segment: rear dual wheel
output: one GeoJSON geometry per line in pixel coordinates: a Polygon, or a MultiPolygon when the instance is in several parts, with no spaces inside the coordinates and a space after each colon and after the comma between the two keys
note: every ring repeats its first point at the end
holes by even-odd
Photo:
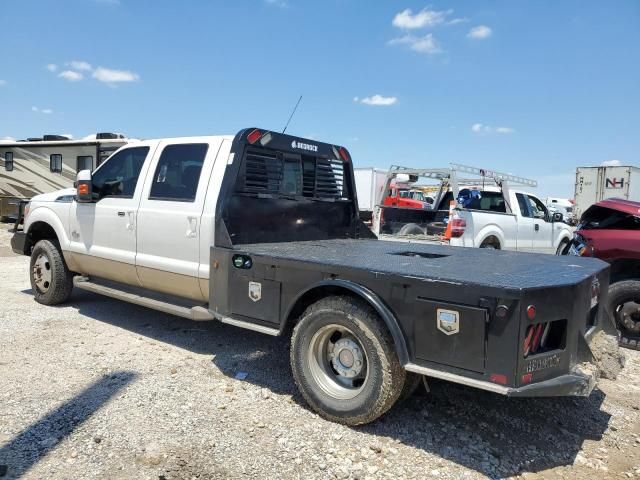
{"type": "Polygon", "coordinates": [[[337,296],[323,299],[307,308],[294,330],[291,342],[291,367],[296,384],[308,404],[324,418],[348,425],[358,425],[373,421],[390,409],[400,396],[405,385],[406,373],[396,355],[393,342],[384,324],[374,310],[364,302],[347,296],[337,296]]]}

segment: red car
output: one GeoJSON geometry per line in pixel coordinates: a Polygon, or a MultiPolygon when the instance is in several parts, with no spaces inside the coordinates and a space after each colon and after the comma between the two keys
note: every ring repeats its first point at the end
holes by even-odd
{"type": "Polygon", "coordinates": [[[608,199],[597,203],[586,210],[582,216],[575,232],[574,237],[563,253],[573,255],[597,257],[611,264],[611,273],[609,293],[609,309],[614,318],[620,334],[620,345],[640,350],[640,202],[618,199],[608,199]]]}

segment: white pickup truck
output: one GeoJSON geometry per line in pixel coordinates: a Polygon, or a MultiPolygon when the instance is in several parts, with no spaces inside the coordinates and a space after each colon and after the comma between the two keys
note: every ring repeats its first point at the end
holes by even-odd
{"type": "Polygon", "coordinates": [[[133,142],[121,148],[94,171],[79,171],[75,188],[35,196],[26,210],[23,231],[16,231],[11,242],[13,251],[30,256],[29,276],[35,300],[48,306],[68,301],[75,287],[198,321],[218,321],[270,335],[286,335],[291,337],[290,362],[294,381],[310,406],[326,418],[354,426],[376,419],[420,384],[422,374],[509,396],[590,395],[596,378],[580,365],[592,358],[586,347],[602,328],[615,331],[600,307],[608,282],[608,264],[596,259],[534,255],[379,241],[359,218],[351,154],[343,147],[250,127],[231,136],[180,138],[133,142]]]}
{"type": "Polygon", "coordinates": [[[382,238],[444,243],[454,246],[486,248],[530,252],[559,254],[570,241],[573,233],[571,227],[563,222],[562,214],[552,214],[538,197],[530,193],[509,188],[511,183],[536,187],[535,181],[483,169],[454,164],[447,169],[408,169],[393,166],[388,175],[388,185],[397,179],[414,183],[423,177],[440,181],[440,188],[433,208],[418,209],[378,205],[374,211],[373,220],[373,231],[382,238]],[[460,173],[479,176],[475,179],[460,178],[460,173]]]}

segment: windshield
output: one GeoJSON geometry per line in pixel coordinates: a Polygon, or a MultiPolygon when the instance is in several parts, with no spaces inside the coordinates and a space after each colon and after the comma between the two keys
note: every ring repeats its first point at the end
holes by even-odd
{"type": "Polygon", "coordinates": [[[577,229],[609,229],[636,230],[640,230],[640,217],[629,214],[608,208],[599,206],[592,206],[585,212],[577,229]]]}

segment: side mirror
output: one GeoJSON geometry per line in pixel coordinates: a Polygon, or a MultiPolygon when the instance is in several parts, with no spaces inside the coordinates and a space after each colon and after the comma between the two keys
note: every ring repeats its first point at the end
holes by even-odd
{"type": "Polygon", "coordinates": [[[93,202],[92,187],[92,176],[90,170],[82,170],[77,173],[76,182],[76,201],[80,203],[88,203],[93,202]]]}
{"type": "Polygon", "coordinates": [[[555,222],[563,222],[564,220],[563,214],[559,212],[556,212],[552,214],[552,221],[555,222]]]}

